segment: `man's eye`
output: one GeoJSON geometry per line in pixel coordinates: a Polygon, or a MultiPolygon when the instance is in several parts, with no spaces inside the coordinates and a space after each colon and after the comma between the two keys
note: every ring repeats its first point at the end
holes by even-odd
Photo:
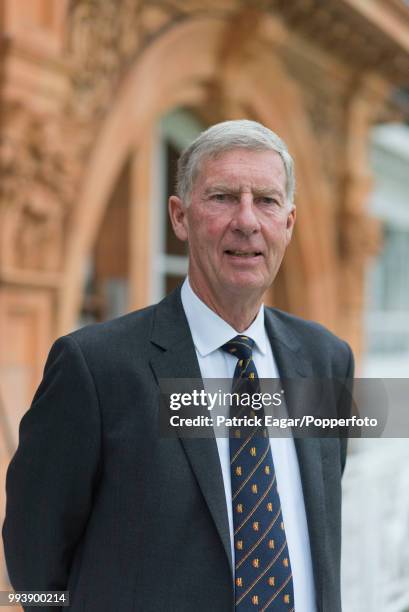
{"type": "Polygon", "coordinates": [[[211,196],[211,200],[212,199],[217,202],[226,202],[230,201],[233,197],[232,195],[224,193],[216,193],[211,196]]]}
{"type": "Polygon", "coordinates": [[[258,201],[262,204],[269,205],[279,205],[279,203],[277,199],[272,197],[264,196],[259,198],[258,197],[258,201]]]}

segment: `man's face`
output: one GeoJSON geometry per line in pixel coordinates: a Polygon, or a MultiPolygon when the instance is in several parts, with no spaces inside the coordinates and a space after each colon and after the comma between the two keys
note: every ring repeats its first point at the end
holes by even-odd
{"type": "Polygon", "coordinates": [[[259,298],[274,280],[291,237],[295,216],[295,208],[286,203],[286,175],[281,157],[275,151],[253,151],[245,149],[233,149],[203,162],[193,188],[190,204],[186,207],[177,196],[172,196],[169,204],[172,221],[176,234],[180,239],[189,241],[189,276],[193,287],[202,298],[218,298],[249,295],[259,298]]]}

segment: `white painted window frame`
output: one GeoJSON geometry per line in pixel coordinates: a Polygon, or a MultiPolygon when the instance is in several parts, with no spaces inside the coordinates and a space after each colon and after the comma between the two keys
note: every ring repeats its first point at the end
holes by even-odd
{"type": "Polygon", "coordinates": [[[188,268],[188,256],[169,255],[166,251],[166,228],[168,211],[165,205],[167,180],[166,149],[166,143],[171,142],[174,147],[181,151],[187,146],[203,131],[204,127],[190,112],[180,109],[176,109],[163,117],[159,122],[156,128],[154,154],[155,182],[153,192],[151,234],[150,238],[151,250],[151,303],[155,303],[164,297],[166,290],[166,278],[167,274],[180,275],[186,275],[188,268]]]}

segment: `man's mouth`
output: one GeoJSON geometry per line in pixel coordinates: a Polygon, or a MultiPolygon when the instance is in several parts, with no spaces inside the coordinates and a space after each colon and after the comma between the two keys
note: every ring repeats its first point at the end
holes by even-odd
{"type": "Polygon", "coordinates": [[[232,250],[225,250],[225,253],[229,255],[241,257],[246,258],[261,256],[263,254],[259,251],[252,251],[232,250]]]}

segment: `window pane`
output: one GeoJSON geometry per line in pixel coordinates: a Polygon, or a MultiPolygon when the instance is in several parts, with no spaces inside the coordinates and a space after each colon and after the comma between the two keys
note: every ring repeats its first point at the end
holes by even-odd
{"type": "Polygon", "coordinates": [[[368,314],[368,344],[370,353],[403,353],[409,350],[409,230],[387,223],[384,228],[384,247],[374,266],[370,279],[370,310],[368,314]]]}

